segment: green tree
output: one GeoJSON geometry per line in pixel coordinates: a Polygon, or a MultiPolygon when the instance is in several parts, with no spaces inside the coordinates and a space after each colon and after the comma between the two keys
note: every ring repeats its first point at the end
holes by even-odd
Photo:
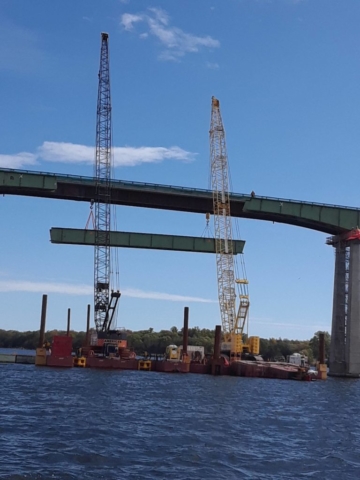
{"type": "MultiPolygon", "coordinates": [[[[140,355],[145,351],[152,353],[164,354],[167,345],[174,344],[180,346],[183,342],[183,332],[172,326],[169,330],[162,330],[156,333],[153,328],[134,332],[128,329],[128,346],[140,355]]],[[[297,352],[308,356],[310,362],[314,358],[318,358],[319,340],[319,332],[316,332],[314,336],[311,340],[301,340],[277,339],[273,338],[267,339],[260,338],[260,353],[265,360],[275,360],[297,352]]],[[[38,346],[39,336],[39,331],[18,332],[13,330],[0,330],[0,347],[5,348],[19,348],[34,349],[38,346]]],[[[213,353],[214,339],[214,330],[195,327],[188,330],[188,339],[189,345],[194,345],[203,346],[207,354],[213,353]]],[[[79,332],[71,331],[70,333],[73,338],[73,347],[75,349],[83,345],[85,340],[85,332],[79,332]]],[[[64,331],[53,330],[45,332],[45,341],[51,342],[54,335],[65,335],[64,331]]],[[[330,346],[330,335],[326,331],[325,336],[325,353],[328,357],[330,346]]]]}

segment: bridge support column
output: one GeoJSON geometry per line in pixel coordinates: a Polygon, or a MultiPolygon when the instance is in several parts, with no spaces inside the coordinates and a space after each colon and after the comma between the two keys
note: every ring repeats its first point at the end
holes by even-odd
{"type": "Polygon", "coordinates": [[[360,376],[360,242],[357,240],[350,243],[350,261],[349,284],[349,293],[348,314],[346,343],[346,352],[347,374],[350,376],[360,376]]]}
{"type": "Polygon", "coordinates": [[[331,347],[330,350],[330,368],[329,375],[338,376],[360,376],[360,241],[356,241],[339,242],[334,245],[336,249],[335,266],[334,290],[331,347]]]}
{"type": "Polygon", "coordinates": [[[329,361],[330,365],[329,372],[330,375],[346,375],[345,349],[346,335],[346,313],[347,315],[346,274],[347,266],[346,264],[347,248],[344,243],[339,242],[335,246],[335,265],[334,284],[333,303],[332,326],[331,336],[330,355],[329,361]]]}

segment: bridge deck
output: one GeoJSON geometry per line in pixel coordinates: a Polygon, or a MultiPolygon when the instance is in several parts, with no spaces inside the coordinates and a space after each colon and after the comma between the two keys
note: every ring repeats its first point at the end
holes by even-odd
{"type": "MultiPolygon", "coordinates": [[[[231,193],[231,216],[236,217],[264,220],[295,225],[323,232],[327,234],[334,235],[350,230],[360,225],[360,212],[357,208],[274,198],[231,193]]],[[[171,210],[197,213],[203,213],[212,212],[212,192],[209,190],[116,180],[112,180],[112,204],[171,210]]],[[[0,169],[0,194],[21,195],[65,200],[82,201],[90,202],[95,196],[95,180],[91,177],[87,177],[8,169],[0,169]]]]}

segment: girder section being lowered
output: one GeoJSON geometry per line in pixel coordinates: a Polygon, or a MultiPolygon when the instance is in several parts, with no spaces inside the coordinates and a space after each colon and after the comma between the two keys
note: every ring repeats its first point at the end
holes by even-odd
{"type": "MultiPolygon", "coordinates": [[[[127,232],[118,232],[110,231],[110,247],[133,248],[164,250],[189,252],[206,253],[215,253],[215,239],[211,238],[184,236],[127,232]]],[[[94,245],[95,239],[95,235],[94,230],[89,230],[62,228],[52,228],[50,231],[51,242],[57,244],[82,245],[94,245]]],[[[245,241],[241,240],[233,241],[233,255],[244,253],[243,252],[245,241]]]]}

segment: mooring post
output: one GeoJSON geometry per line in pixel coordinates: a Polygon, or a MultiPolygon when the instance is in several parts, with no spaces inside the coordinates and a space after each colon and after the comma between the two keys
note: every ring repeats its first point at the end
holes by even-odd
{"type": "Polygon", "coordinates": [[[187,355],[188,351],[188,327],[189,311],[189,307],[184,307],[184,315],[183,334],[183,355],[187,355]]]}
{"type": "Polygon", "coordinates": [[[318,373],[318,377],[316,378],[324,380],[327,378],[327,366],[325,363],[325,333],[320,331],[319,336],[319,351],[317,367],[318,373]]]}
{"type": "Polygon", "coordinates": [[[47,300],[47,296],[45,293],[42,298],[41,322],[40,325],[39,340],[38,347],[41,348],[43,347],[45,339],[45,332],[46,320],[47,300]]]}
{"type": "Polygon", "coordinates": [[[214,375],[221,375],[221,361],[220,357],[221,353],[221,327],[220,325],[216,325],[215,330],[214,351],[213,357],[211,363],[211,373],[214,375]]]}
{"type": "Polygon", "coordinates": [[[321,364],[325,364],[325,336],[324,332],[320,332],[319,335],[319,363],[321,364]]]}
{"type": "Polygon", "coordinates": [[[42,298],[42,302],[41,319],[40,326],[39,339],[38,348],[36,349],[35,362],[35,366],[46,366],[47,362],[46,348],[44,347],[45,341],[45,334],[46,318],[47,300],[47,296],[45,293],[42,298]]]}
{"type": "Polygon", "coordinates": [[[71,310],[72,309],[68,308],[67,324],[67,336],[71,335],[70,334],[70,324],[71,310]]]}
{"type": "Polygon", "coordinates": [[[216,325],[215,332],[214,351],[214,360],[218,360],[220,358],[221,342],[221,327],[220,325],[216,325]]]}
{"type": "Polygon", "coordinates": [[[87,321],[86,332],[85,345],[88,346],[89,346],[90,342],[89,336],[90,326],[90,320],[91,306],[89,303],[87,306],[87,321]]]}

